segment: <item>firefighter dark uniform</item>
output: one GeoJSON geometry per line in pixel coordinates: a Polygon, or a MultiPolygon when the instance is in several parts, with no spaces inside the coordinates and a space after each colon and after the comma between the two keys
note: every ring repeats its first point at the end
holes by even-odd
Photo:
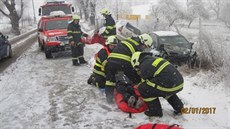
{"type": "Polygon", "coordinates": [[[149,108],[150,109],[144,113],[148,116],[161,116],[163,115],[160,102],[158,97],[164,97],[169,103],[173,108],[175,111],[175,113],[181,113],[181,109],[183,108],[183,104],[176,94],[177,93],[183,89],[183,85],[184,81],[182,76],[176,68],[171,64],[167,61],[162,58],[158,58],[150,56],[148,55],[151,53],[145,53],[138,52],[134,53],[131,59],[132,66],[137,70],[140,75],[142,79],[141,83],[138,87],[138,89],[143,99],[147,104],[149,108]]]}
{"type": "Polygon", "coordinates": [[[73,17],[73,23],[72,21],[68,26],[67,31],[68,29],[68,35],[70,44],[72,42],[74,42],[74,44],[71,44],[72,59],[73,65],[77,65],[82,64],[87,62],[85,61],[83,56],[84,52],[84,45],[81,41],[81,37],[84,36],[88,36],[81,31],[81,26],[77,23],[74,22],[75,20],[79,20],[80,19],[79,16],[74,15],[73,17]]]}
{"type": "Polygon", "coordinates": [[[108,38],[110,36],[115,36],[116,34],[116,27],[115,22],[112,16],[111,15],[111,14],[108,10],[104,8],[105,9],[103,9],[100,11],[101,13],[105,18],[105,24],[104,24],[106,28],[105,31],[100,35],[103,36],[104,38],[108,38]]]}
{"type": "Polygon", "coordinates": [[[114,94],[113,96],[114,89],[116,84],[115,83],[116,81],[115,76],[117,73],[122,71],[133,83],[138,84],[140,81],[141,80],[139,76],[133,68],[131,64],[131,58],[132,54],[138,51],[143,51],[143,48],[151,46],[153,41],[152,42],[152,38],[147,34],[143,34],[137,37],[128,38],[120,43],[112,52],[109,57],[108,56],[106,67],[105,65],[106,81],[106,85],[105,89],[106,97],[108,103],[113,103],[114,94]],[[143,39],[145,39],[145,43],[144,41],[143,39]]]}
{"type": "Polygon", "coordinates": [[[108,56],[109,56],[111,51],[115,48],[118,43],[118,39],[114,36],[109,36],[105,43],[106,46],[99,51],[95,56],[96,62],[94,66],[93,73],[95,79],[96,87],[98,87],[100,89],[104,89],[105,87],[105,76],[104,67],[107,61],[108,56]]]}
{"type": "Polygon", "coordinates": [[[103,48],[96,54],[95,59],[96,57],[96,62],[94,66],[93,73],[95,74],[95,78],[96,86],[97,87],[101,89],[101,88],[105,88],[105,75],[104,68],[106,61],[107,57],[109,56],[111,51],[106,47],[103,48]]]}

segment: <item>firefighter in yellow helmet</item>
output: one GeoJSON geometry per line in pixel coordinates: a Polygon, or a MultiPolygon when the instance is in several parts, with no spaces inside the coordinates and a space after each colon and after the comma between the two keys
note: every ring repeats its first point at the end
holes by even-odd
{"type": "Polygon", "coordinates": [[[77,15],[73,15],[72,17],[72,21],[68,26],[67,30],[68,32],[69,44],[71,45],[72,59],[73,65],[78,66],[78,65],[86,63],[86,62],[83,56],[84,52],[84,45],[81,41],[81,36],[85,36],[87,37],[88,35],[82,32],[81,27],[79,24],[80,17],[77,15]]]}
{"type": "Polygon", "coordinates": [[[118,40],[115,36],[109,36],[105,43],[106,46],[105,46],[100,50],[99,51],[95,56],[96,62],[94,66],[93,73],[89,79],[88,80],[88,84],[94,83],[92,82],[92,78],[95,78],[95,83],[96,87],[98,87],[100,89],[104,89],[105,87],[105,76],[104,67],[107,61],[107,59],[111,52],[117,45],[119,41],[118,40]]]}
{"type": "Polygon", "coordinates": [[[160,102],[158,97],[164,97],[173,108],[175,114],[181,113],[181,109],[183,108],[183,104],[182,102],[176,94],[182,90],[184,81],[182,76],[178,70],[171,63],[166,60],[162,58],[152,56],[152,53],[140,52],[136,52],[132,55],[131,62],[131,63],[134,69],[138,72],[142,79],[141,83],[138,87],[138,91],[139,91],[143,99],[147,104],[148,105],[148,109],[149,110],[145,111],[145,115],[150,116],[155,116],[160,117],[163,115],[160,102]]]}
{"type": "Polygon", "coordinates": [[[106,29],[105,30],[101,35],[102,37],[107,38],[110,36],[115,36],[116,34],[116,27],[115,22],[112,16],[110,15],[112,15],[108,9],[104,8],[100,11],[101,15],[103,15],[105,19],[105,24],[104,24],[106,29]]]}
{"type": "Polygon", "coordinates": [[[106,79],[105,91],[108,104],[109,103],[113,103],[114,99],[113,92],[115,88],[116,84],[115,85],[116,81],[115,75],[119,72],[123,72],[133,83],[137,84],[139,83],[141,79],[140,78],[137,74],[135,70],[133,68],[131,64],[131,58],[132,54],[138,51],[142,51],[147,48],[150,48],[153,44],[153,40],[149,34],[144,33],[144,34],[139,35],[139,36],[128,38],[125,40],[121,41],[121,43],[117,45],[117,46],[111,53],[107,60],[107,63],[105,67],[106,79]]]}

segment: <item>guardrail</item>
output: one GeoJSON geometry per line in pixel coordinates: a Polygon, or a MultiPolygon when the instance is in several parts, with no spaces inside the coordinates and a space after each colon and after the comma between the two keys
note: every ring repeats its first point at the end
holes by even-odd
{"type": "Polygon", "coordinates": [[[28,32],[22,34],[18,36],[14,37],[10,39],[9,40],[10,43],[13,44],[14,44],[19,41],[27,37],[32,34],[36,33],[37,31],[37,29],[32,29],[34,30],[31,30],[28,32]]]}

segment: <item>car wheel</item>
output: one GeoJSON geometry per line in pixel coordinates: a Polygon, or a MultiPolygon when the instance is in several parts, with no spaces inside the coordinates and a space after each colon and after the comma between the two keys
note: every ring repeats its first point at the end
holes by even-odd
{"type": "Polygon", "coordinates": [[[7,47],[8,55],[7,53],[7,58],[11,58],[13,53],[10,45],[7,47]]]}
{"type": "Polygon", "coordinates": [[[9,52],[9,56],[7,57],[12,58],[13,54],[12,49],[10,46],[9,52]]]}
{"type": "Polygon", "coordinates": [[[44,46],[43,41],[41,44],[39,41],[39,46],[41,51],[44,51],[44,46]]]}
{"type": "Polygon", "coordinates": [[[197,55],[195,54],[191,57],[189,57],[188,62],[188,67],[193,69],[196,65],[197,63],[197,55]]]}
{"type": "Polygon", "coordinates": [[[52,57],[52,52],[46,48],[45,51],[45,55],[47,59],[53,58],[52,57]]]}

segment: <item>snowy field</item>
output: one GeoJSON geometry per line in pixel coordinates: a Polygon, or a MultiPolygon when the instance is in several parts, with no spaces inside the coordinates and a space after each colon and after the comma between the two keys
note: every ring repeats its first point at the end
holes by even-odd
{"type": "MultiPolygon", "coordinates": [[[[173,116],[172,109],[164,99],[161,99],[164,116],[161,118],[155,118],[150,120],[142,113],[133,115],[132,119],[128,117],[129,115],[120,111],[116,105],[111,105],[107,104],[103,93],[99,92],[96,88],[89,85],[86,82],[91,72],[89,67],[85,65],[77,67],[72,66],[71,57],[58,55],[55,59],[47,60],[43,52],[40,51],[37,43],[1,74],[0,75],[0,128],[3,129],[132,129],[137,126],[144,123],[155,123],[155,122],[171,124],[178,124],[187,129],[225,129],[229,128],[228,122],[229,118],[229,99],[230,97],[226,89],[226,85],[221,82],[216,82],[212,81],[212,73],[206,72],[192,72],[184,68],[180,68],[184,76],[185,82],[185,88],[179,95],[185,104],[185,107],[202,107],[215,107],[216,109],[215,114],[185,114],[182,116],[173,116]]],[[[100,47],[96,45],[92,45],[85,48],[85,56],[88,61],[100,47]]]]}

